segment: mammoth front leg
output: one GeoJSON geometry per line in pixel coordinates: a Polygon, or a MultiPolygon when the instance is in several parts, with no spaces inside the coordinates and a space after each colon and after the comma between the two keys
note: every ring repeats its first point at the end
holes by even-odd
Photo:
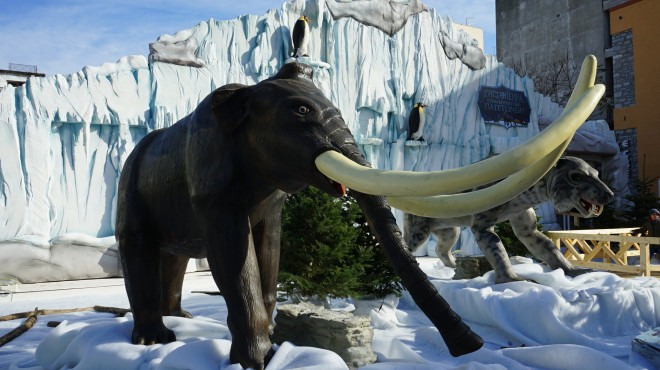
{"type": "Polygon", "coordinates": [[[160,254],[157,245],[145,233],[145,229],[135,228],[122,225],[118,234],[119,248],[121,258],[125,284],[134,320],[134,326],[131,339],[134,344],[140,344],[149,345],[159,343],[168,343],[176,340],[174,332],[166,327],[163,322],[161,300],[162,295],[161,284],[160,254]]]}
{"type": "Polygon", "coordinates": [[[282,208],[287,194],[281,193],[268,209],[263,219],[253,226],[252,231],[261,280],[262,295],[265,307],[269,320],[269,330],[271,334],[274,329],[273,314],[276,305],[277,293],[277,279],[279,268],[280,255],[281,215],[282,208]]]}
{"type": "Polygon", "coordinates": [[[420,268],[415,258],[410,254],[388,204],[383,197],[362,194],[357,192],[352,192],[362,210],[383,250],[392,264],[396,273],[402,279],[402,283],[409,292],[418,306],[433,323],[439,331],[445,342],[452,356],[458,356],[478,350],[483,344],[482,338],[472,331],[450,307],[448,303],[441,297],[426,275],[420,268]]]}
{"type": "Polygon", "coordinates": [[[247,212],[242,205],[229,204],[206,200],[196,203],[196,212],[207,243],[207,257],[212,274],[226,302],[228,310],[227,322],[232,336],[230,359],[232,363],[240,363],[243,367],[264,368],[264,359],[271,347],[268,328],[269,320],[263,302],[259,270],[247,212]]]}
{"type": "Polygon", "coordinates": [[[181,297],[182,289],[185,273],[189,259],[188,257],[174,255],[161,249],[160,254],[161,276],[162,291],[161,296],[162,301],[161,306],[163,316],[177,316],[181,317],[192,318],[192,315],[188,312],[183,310],[181,306],[181,297]]]}
{"type": "Polygon", "coordinates": [[[537,229],[537,218],[533,208],[530,208],[510,220],[512,228],[517,238],[537,257],[544,261],[553,269],[561,268],[567,276],[575,276],[589,272],[593,270],[578,268],[574,266],[562,255],[560,251],[549,238],[537,229]]]}

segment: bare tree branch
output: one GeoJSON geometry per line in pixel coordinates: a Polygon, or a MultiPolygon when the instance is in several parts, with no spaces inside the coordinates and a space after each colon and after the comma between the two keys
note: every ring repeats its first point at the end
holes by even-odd
{"type": "MultiPolygon", "coordinates": [[[[504,55],[499,59],[519,76],[530,78],[534,83],[534,90],[549,98],[554,102],[562,106],[565,106],[573,89],[579,73],[579,65],[566,53],[544,64],[533,63],[529,54],[511,57],[504,55]]],[[[599,103],[589,119],[593,119],[592,117],[607,117],[613,105],[611,92],[609,90],[599,103]]],[[[603,83],[603,74],[605,70],[601,66],[598,70],[597,83],[603,83]]]]}
{"type": "Polygon", "coordinates": [[[0,338],[0,347],[8,343],[19,336],[24,333],[32,327],[37,320],[38,308],[36,308],[21,325],[15,329],[0,338]]]}
{"type": "MultiPolygon", "coordinates": [[[[94,310],[94,307],[84,307],[86,308],[64,309],[42,310],[38,310],[35,315],[45,315],[62,314],[76,312],[81,312],[94,310]]],[[[16,313],[0,317],[0,321],[8,321],[31,316],[35,311],[31,311],[27,312],[16,313]]]]}

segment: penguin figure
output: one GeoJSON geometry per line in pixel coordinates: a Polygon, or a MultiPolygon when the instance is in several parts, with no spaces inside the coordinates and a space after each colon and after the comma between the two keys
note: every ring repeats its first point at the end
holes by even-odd
{"type": "Polygon", "coordinates": [[[410,134],[407,140],[415,140],[424,141],[422,136],[425,123],[425,115],[423,107],[429,107],[420,102],[419,102],[414,106],[409,118],[409,126],[410,134]]]}
{"type": "Polygon", "coordinates": [[[293,40],[294,50],[294,57],[298,57],[302,56],[306,57],[310,55],[308,55],[309,29],[308,22],[312,20],[302,15],[295,23],[292,36],[293,40]]]}

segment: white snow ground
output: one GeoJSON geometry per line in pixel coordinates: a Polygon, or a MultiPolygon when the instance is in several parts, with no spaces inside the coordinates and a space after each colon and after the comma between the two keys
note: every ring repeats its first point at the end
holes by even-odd
{"type": "MultiPolygon", "coordinates": [[[[623,279],[609,273],[595,272],[573,278],[565,277],[561,271],[549,271],[539,264],[514,264],[517,274],[541,283],[521,282],[494,285],[492,273],[470,280],[451,280],[453,269],[444,267],[436,258],[418,257],[421,266],[441,293],[472,328],[484,338],[486,344],[479,351],[457,358],[451,356],[437,331],[405,293],[399,300],[386,300],[380,310],[372,310],[370,315],[375,334],[372,345],[379,361],[365,369],[551,369],[654,369],[646,359],[631,351],[631,341],[637,335],[660,325],[660,281],[654,278],[623,279]]],[[[111,314],[86,312],[41,317],[32,329],[0,349],[0,368],[19,369],[193,369],[242,368],[229,363],[230,334],[226,326],[226,308],[222,297],[190,293],[194,290],[217,290],[209,272],[187,274],[184,286],[183,307],[194,315],[196,319],[166,318],[166,323],[177,335],[178,341],[166,345],[140,346],[130,344],[131,318],[113,318],[111,314]],[[46,327],[47,321],[63,321],[57,328],[46,327]]],[[[37,306],[42,309],[71,308],[98,305],[129,307],[121,278],[70,282],[22,285],[12,302],[0,302],[0,315],[32,310],[37,306]]],[[[297,347],[287,343],[280,347],[267,369],[331,369],[346,368],[340,358],[332,352],[306,347],[297,347]]],[[[3,335],[25,320],[0,322],[0,331],[3,335]]],[[[346,301],[335,301],[335,308],[346,309],[346,301]]],[[[377,309],[384,302],[372,302],[377,309]]]]}

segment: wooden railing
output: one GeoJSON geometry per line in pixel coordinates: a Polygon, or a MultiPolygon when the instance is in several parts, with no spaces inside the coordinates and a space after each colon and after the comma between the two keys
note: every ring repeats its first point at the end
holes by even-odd
{"type": "Polygon", "coordinates": [[[660,265],[651,265],[649,257],[649,244],[660,244],[660,237],[644,237],[631,234],[637,228],[622,228],[618,229],[581,230],[559,231],[550,231],[546,233],[559,249],[565,248],[563,255],[572,263],[577,266],[627,273],[640,276],[651,276],[651,272],[660,272],[660,265]],[[639,265],[628,265],[628,257],[639,256],[639,265]],[[618,250],[612,251],[612,242],[618,243],[618,250]]]}

